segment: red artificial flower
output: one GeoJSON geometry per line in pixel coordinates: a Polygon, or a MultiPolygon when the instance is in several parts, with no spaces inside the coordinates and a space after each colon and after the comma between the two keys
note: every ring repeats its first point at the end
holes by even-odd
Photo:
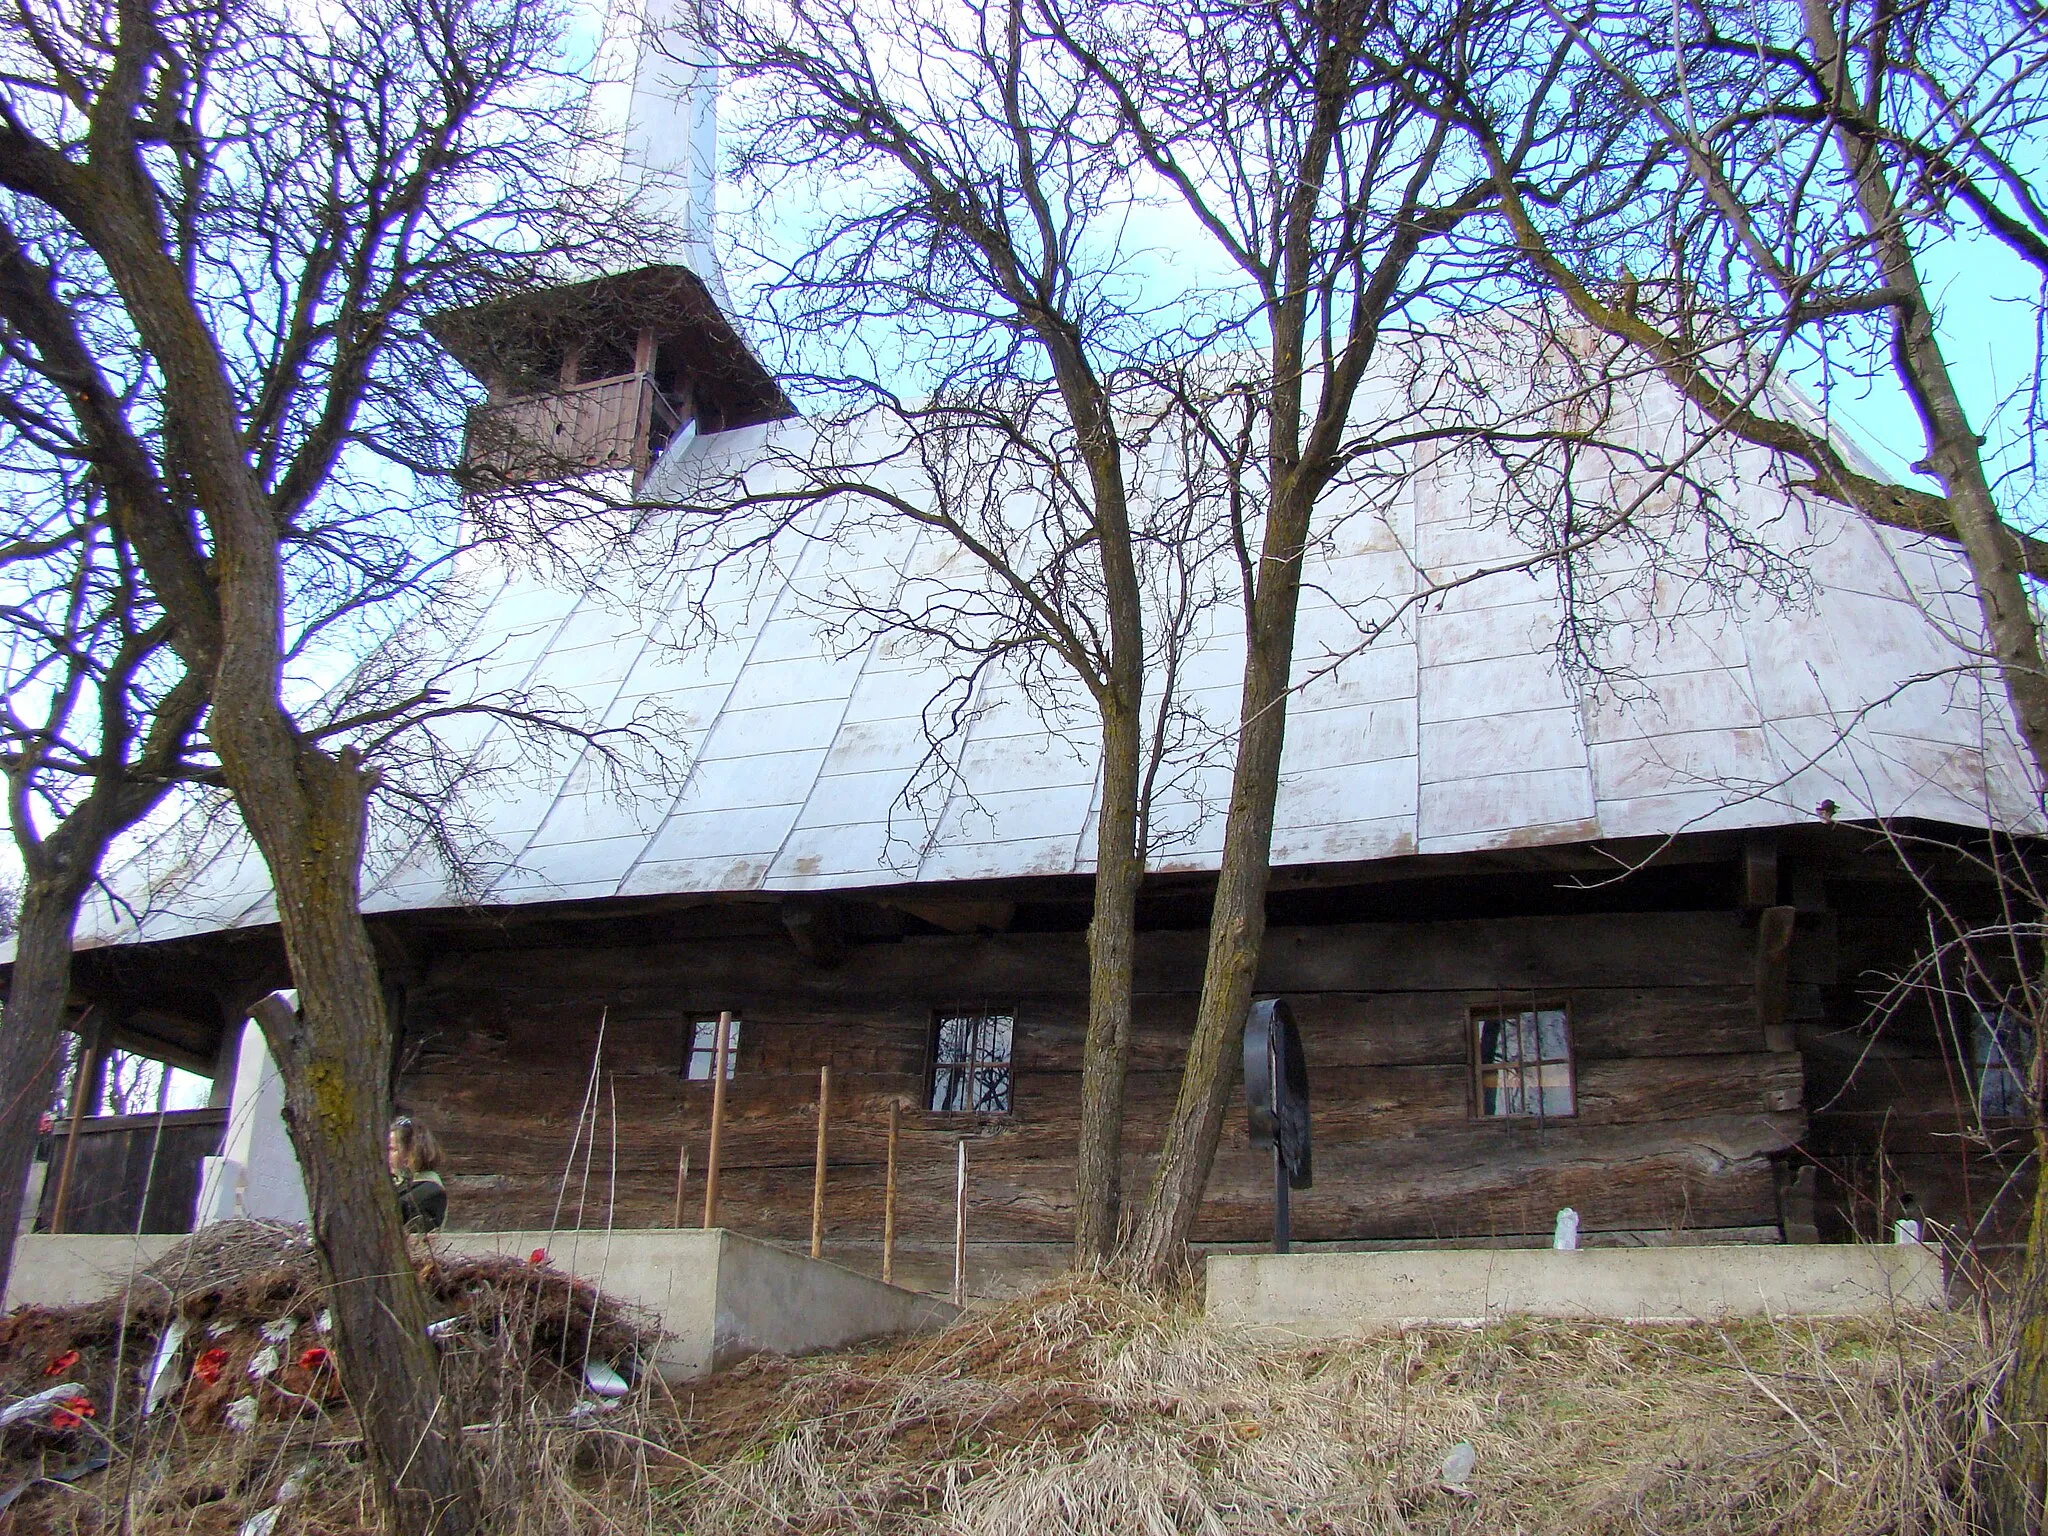
{"type": "Polygon", "coordinates": [[[198,1357],[192,1368],[192,1377],[204,1385],[211,1386],[218,1382],[229,1358],[227,1349],[217,1346],[207,1350],[198,1357]]]}
{"type": "Polygon", "coordinates": [[[326,1348],[318,1346],[308,1347],[298,1358],[297,1364],[303,1371],[316,1371],[330,1362],[330,1354],[326,1348]]]}
{"type": "Polygon", "coordinates": [[[51,1428],[59,1430],[77,1428],[84,1420],[96,1417],[96,1408],[90,1398],[83,1396],[74,1396],[62,1400],[50,1419],[51,1428]]]}
{"type": "Polygon", "coordinates": [[[539,1266],[546,1262],[547,1254],[545,1249],[537,1248],[529,1254],[528,1261],[531,1265],[539,1266]]]}
{"type": "Polygon", "coordinates": [[[64,1373],[77,1363],[80,1357],[78,1349],[73,1348],[53,1357],[45,1367],[43,1375],[53,1377],[64,1373]]]}

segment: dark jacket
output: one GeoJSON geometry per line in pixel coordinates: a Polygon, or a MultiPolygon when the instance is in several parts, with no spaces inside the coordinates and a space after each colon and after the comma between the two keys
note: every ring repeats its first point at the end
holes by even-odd
{"type": "Polygon", "coordinates": [[[394,1179],[402,1222],[408,1233],[430,1232],[441,1227],[446,1217],[447,1195],[439,1174],[433,1170],[394,1179]]]}

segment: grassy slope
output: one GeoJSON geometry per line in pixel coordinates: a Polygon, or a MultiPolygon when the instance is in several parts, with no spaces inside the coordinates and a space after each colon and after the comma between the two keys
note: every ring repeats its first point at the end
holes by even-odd
{"type": "Polygon", "coordinates": [[[1192,1310],[1148,1305],[1105,1287],[1071,1283],[971,1320],[940,1338],[850,1356],[754,1367],[682,1403],[687,1429],[614,1491],[634,1507],[633,1526],[698,1532],[959,1531],[998,1536],[1190,1532],[1844,1532],[1964,1529],[1961,1493],[1990,1364],[1967,1321],[1957,1318],[1665,1328],[1518,1323],[1481,1330],[1422,1330],[1315,1348],[1265,1348],[1206,1329],[1192,1310]],[[1443,1456],[1461,1440],[1477,1452],[1468,1495],[1440,1486],[1443,1456]]]}
{"type": "MultiPolygon", "coordinates": [[[[940,1336],[801,1361],[759,1361],[675,1396],[640,1396],[593,1428],[552,1420],[477,1435],[499,1530],[509,1533],[982,1533],[986,1536],[1135,1533],[1770,1532],[1964,1531],[1963,1495],[1994,1361],[1966,1317],[1663,1328],[1516,1323],[1480,1330],[1422,1330],[1312,1348],[1263,1346],[1207,1329],[1191,1305],[1156,1305],[1104,1285],[1073,1281],[971,1318],[940,1336]],[[1443,1456],[1461,1440],[1477,1452],[1468,1492],[1440,1486],[1443,1456]]],[[[363,1489],[331,1422],[249,1436],[170,1440],[101,1478],[104,1487],[23,1502],[16,1529],[115,1530],[124,1495],[140,1536],[233,1531],[295,1471],[309,1469],[276,1534],[366,1529],[363,1489]]]]}

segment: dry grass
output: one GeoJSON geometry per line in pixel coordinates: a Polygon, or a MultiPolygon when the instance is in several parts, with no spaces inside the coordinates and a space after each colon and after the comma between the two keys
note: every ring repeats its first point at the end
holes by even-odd
{"type": "MultiPolygon", "coordinates": [[[[805,1361],[759,1361],[672,1397],[649,1383],[616,1412],[572,1425],[553,1412],[524,1411],[477,1435],[494,1529],[520,1536],[566,1533],[972,1533],[976,1536],[1389,1532],[1960,1533],[1994,1360],[1963,1317],[1657,1328],[1520,1323],[1479,1330],[1420,1330],[1310,1348],[1261,1345],[1207,1328],[1191,1304],[1157,1304],[1103,1284],[1073,1281],[971,1318],[943,1335],[805,1361]],[[1443,1455],[1460,1440],[1477,1451],[1468,1493],[1440,1486],[1443,1455]]],[[[115,1531],[124,1502],[139,1536],[232,1531],[302,1468],[303,1493],[287,1507],[276,1533],[365,1530],[369,1516],[358,1468],[327,1422],[263,1425],[252,1435],[205,1438],[173,1426],[79,1490],[38,1495],[17,1509],[15,1530],[115,1531]]]]}
{"type": "Polygon", "coordinates": [[[1192,1309],[1152,1306],[1103,1286],[1070,1284],[978,1318],[934,1341],[829,1361],[762,1368],[702,1396],[676,1450],[692,1462],[660,1468],[633,1527],[716,1532],[955,1531],[983,1536],[1211,1532],[1771,1532],[1964,1531],[1963,1483],[1990,1374],[1987,1354],[1959,1319],[1646,1328],[1519,1323],[1482,1330],[1420,1330],[1313,1348],[1265,1348],[1206,1328],[1192,1309]],[[1477,1451],[1469,1498],[1440,1486],[1442,1459],[1461,1440],[1477,1451]]]}

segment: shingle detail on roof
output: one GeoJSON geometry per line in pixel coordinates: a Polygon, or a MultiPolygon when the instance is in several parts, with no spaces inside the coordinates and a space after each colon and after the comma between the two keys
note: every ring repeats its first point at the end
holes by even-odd
{"type": "MultiPolygon", "coordinates": [[[[1608,679],[1567,675],[1553,648],[1566,605],[1554,573],[1517,571],[1471,582],[1403,610],[1425,580],[1516,558],[1514,528],[1475,513],[1470,470],[1450,459],[1418,470],[1402,495],[1345,523],[1310,562],[1272,858],[1283,866],[1799,823],[1829,800],[1843,819],[1901,816],[2039,831],[2027,770],[1999,695],[1977,667],[1978,616],[1960,552],[1766,483],[1749,455],[1726,456],[1722,500],[1750,534],[1811,572],[1805,597],[1705,600],[1611,556],[1601,612],[1608,679]],[[1351,600],[1370,595],[1397,616],[1362,649],[1351,600]]],[[[954,731],[935,747],[927,717],[958,671],[938,645],[836,624],[822,595],[830,582],[893,582],[942,561],[932,534],[906,531],[855,547],[814,540],[769,578],[719,594],[569,593],[523,572],[501,571],[450,690],[545,684],[616,724],[653,704],[665,712],[670,771],[625,784],[584,751],[507,770],[471,814],[488,845],[486,904],[691,892],[802,891],[1089,872],[1098,789],[1096,730],[1084,695],[1055,699],[998,670],[982,676],[954,731]],[[685,622],[685,595],[711,623],[685,622]]],[[[1204,612],[1182,674],[1199,727],[1160,779],[1155,867],[1213,869],[1220,853],[1241,658],[1240,609],[1227,601],[1204,612]]],[[[232,834],[194,869],[130,868],[126,906],[89,912],[80,942],[122,942],[272,921],[263,865],[232,834]]],[[[371,912],[448,906],[460,897],[432,857],[410,846],[365,873],[365,905],[371,912]]],[[[810,430],[797,421],[705,438],[692,452],[743,456],[810,430]]]]}

